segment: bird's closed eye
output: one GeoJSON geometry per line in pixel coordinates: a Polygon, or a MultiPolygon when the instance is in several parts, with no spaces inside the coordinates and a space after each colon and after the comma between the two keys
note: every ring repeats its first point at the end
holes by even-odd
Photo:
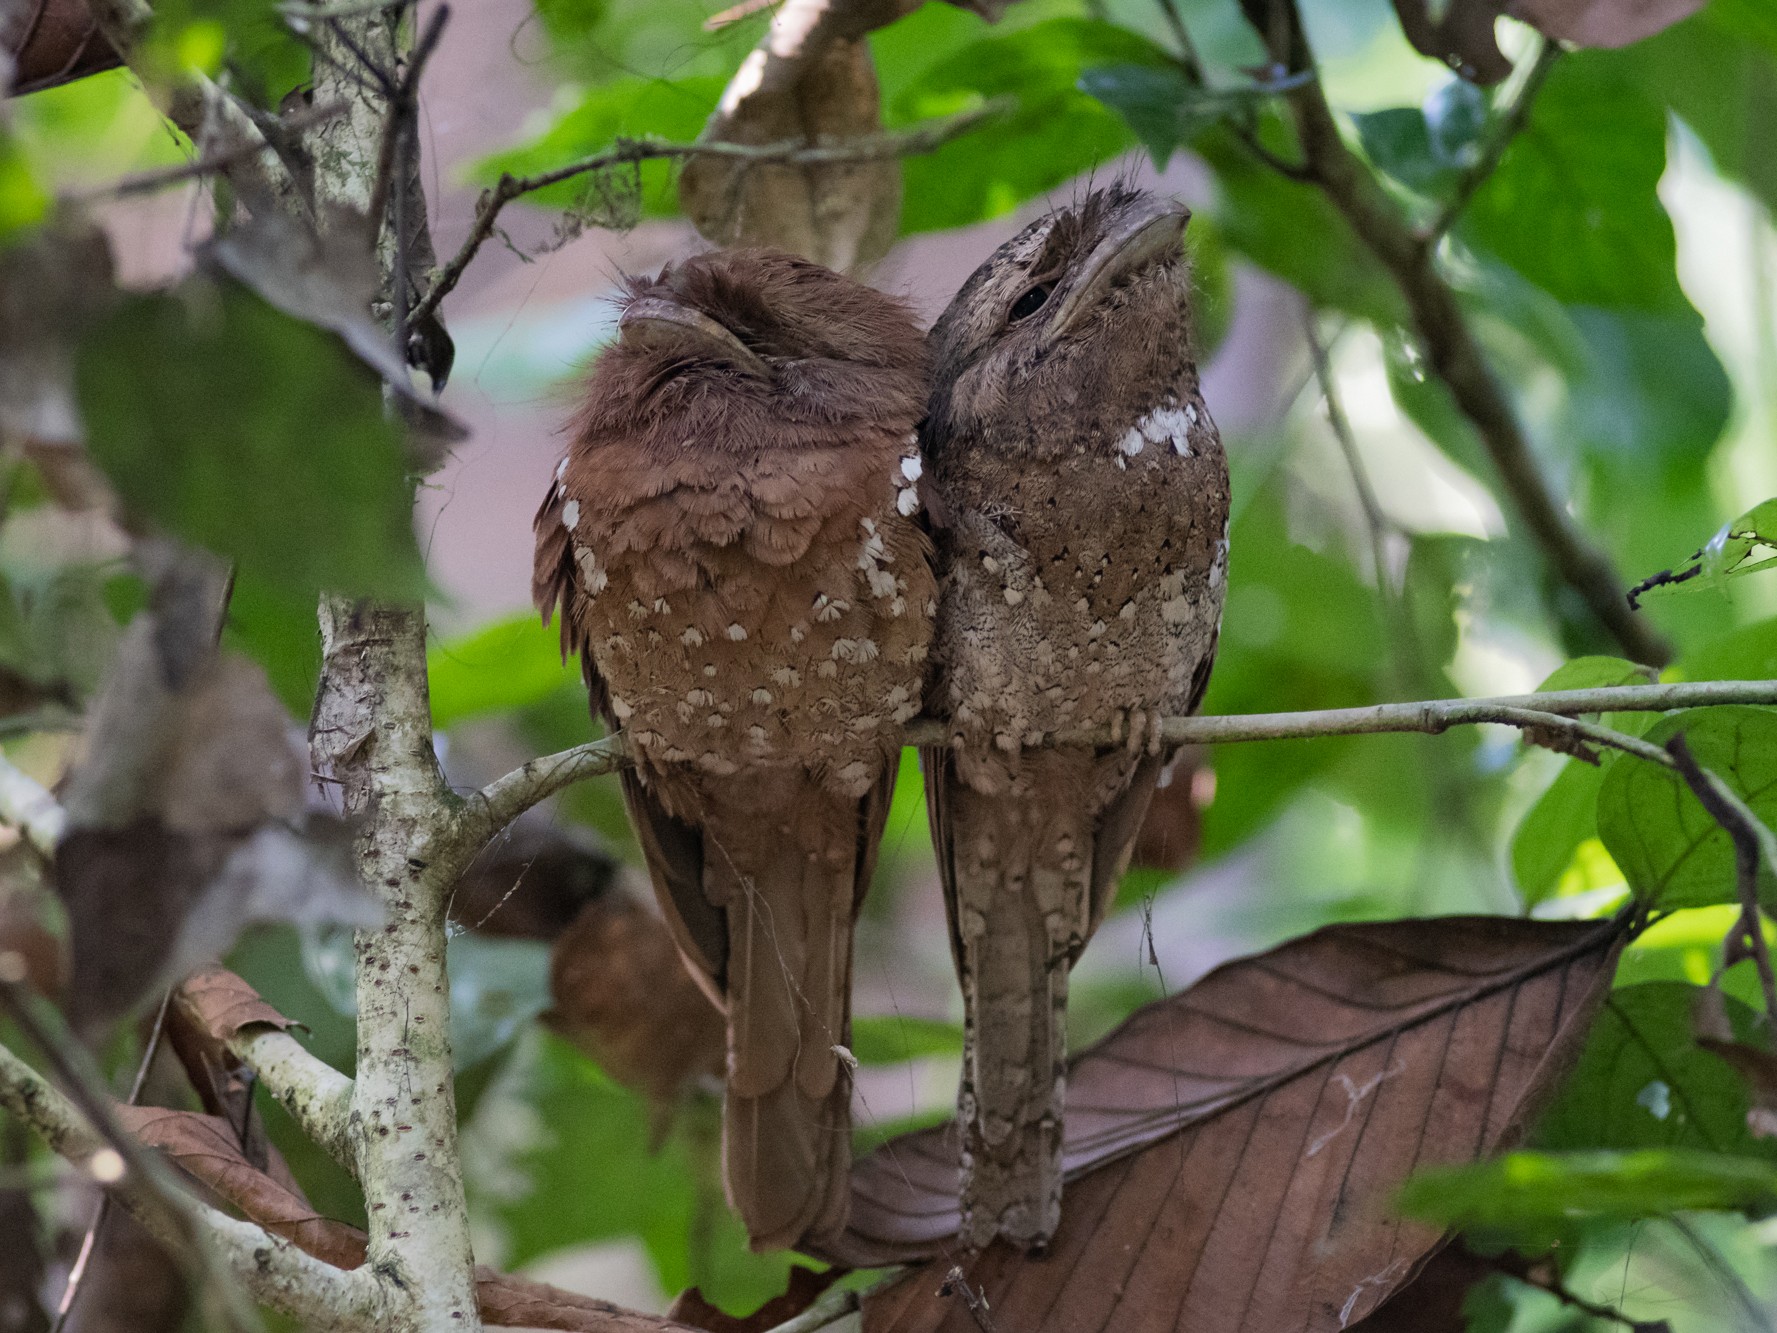
{"type": "Polygon", "coordinates": [[[1015,323],[1029,316],[1042,308],[1051,294],[1052,288],[1050,284],[1037,284],[1028,289],[1018,297],[1012,305],[1008,314],[1008,323],[1015,323]]]}

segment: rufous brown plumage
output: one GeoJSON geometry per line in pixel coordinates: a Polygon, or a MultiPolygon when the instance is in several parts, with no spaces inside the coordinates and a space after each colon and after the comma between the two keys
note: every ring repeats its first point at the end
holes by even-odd
{"type": "Polygon", "coordinates": [[[909,313],[895,300],[804,260],[769,251],[730,251],[697,256],[629,287],[617,339],[593,366],[568,452],[538,516],[534,596],[546,616],[559,608],[565,650],[581,654],[596,710],[625,734],[635,762],[622,779],[631,815],[678,948],[728,1017],[724,1156],[727,1191],[756,1248],[780,1247],[839,1231],[846,1216],[850,1151],[848,1026],[852,931],[886,816],[904,723],[919,710],[936,597],[927,539],[915,524],[919,467],[915,433],[928,390],[926,350],[909,313]]]}
{"type": "Polygon", "coordinates": [[[1189,275],[1180,244],[1187,210],[1149,194],[1114,186],[1041,218],[999,249],[967,281],[933,329],[934,391],[922,441],[944,517],[937,538],[941,588],[934,707],[949,723],[952,744],[925,751],[929,806],[965,1001],[965,1058],[959,1105],[963,1141],[964,1241],[979,1247],[998,1237],[1040,1249],[1059,1221],[1068,972],[1105,913],[1165,761],[1155,721],[1195,709],[1216,650],[1227,554],[1228,478],[1222,445],[1200,396],[1191,345],[1189,275]],[[1107,748],[1042,745],[1057,732],[1110,726],[1129,740],[1107,748]]]}

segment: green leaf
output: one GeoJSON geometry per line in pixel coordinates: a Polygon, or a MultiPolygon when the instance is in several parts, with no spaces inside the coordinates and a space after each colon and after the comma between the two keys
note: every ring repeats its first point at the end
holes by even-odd
{"type": "Polygon", "coordinates": [[[1685,679],[1698,681],[1719,680],[1777,680],[1777,616],[1742,626],[1707,642],[1686,655],[1679,664],[1679,674],[1685,679]]]}
{"type": "Polygon", "coordinates": [[[1157,169],[1163,169],[1174,151],[1223,115],[1233,99],[1206,93],[1192,85],[1178,67],[1122,64],[1085,69],[1079,80],[1080,89],[1120,113],[1151,156],[1157,169]]]}
{"type": "Polygon", "coordinates": [[[50,196],[37,182],[20,146],[8,131],[0,128],[0,244],[4,244],[13,235],[40,222],[47,214],[50,196]]]}
{"type": "Polygon", "coordinates": [[[931,1056],[952,1056],[961,1054],[963,1038],[960,1025],[939,1020],[891,1015],[854,1017],[851,1026],[851,1051],[862,1065],[891,1065],[931,1056]]]}
{"type": "MultiPolygon", "coordinates": [[[[1649,762],[1617,762],[1603,781],[1597,804],[1599,835],[1641,903],[1666,910],[1736,901],[1734,854],[1728,834],[1705,812],[1678,773],[1649,762]]],[[[1721,778],[1768,825],[1777,822],[1777,711],[1745,706],[1725,706],[1692,710],[1662,719],[1645,736],[1657,745],[1682,730],[1698,763],[1721,778]]]]}
{"type": "Polygon", "coordinates": [[[1421,108],[1393,108],[1352,115],[1365,153],[1376,166],[1408,188],[1428,196],[1440,196],[1453,186],[1459,174],[1477,161],[1488,120],[1488,105],[1485,93],[1465,80],[1451,77],[1430,92],[1421,108]]]}
{"type": "Polygon", "coordinates": [[[385,414],[376,378],[331,335],[284,315],[233,283],[192,281],[173,294],[129,297],[82,341],[75,379],[91,452],[132,512],[240,564],[242,571],[288,591],[415,597],[425,585],[411,522],[411,498],[401,440],[385,414]]]}
{"type": "Polygon", "coordinates": [[[1423,194],[1436,194],[1452,183],[1458,170],[1454,163],[1444,160],[1434,149],[1429,128],[1423,112],[1416,108],[1388,108],[1380,111],[1352,115],[1364,152],[1376,166],[1402,184],[1423,194]]]}
{"type": "Polygon", "coordinates": [[[1557,1155],[1522,1151],[1482,1164],[1424,1172],[1410,1179],[1398,1198],[1402,1210],[1425,1220],[1509,1240],[1536,1254],[1562,1242],[1571,1243],[1585,1222],[1660,1218],[1687,1211],[1722,1210],[1762,1213],[1777,1205],[1777,1169],[1765,1162],[1684,1151],[1647,1151],[1628,1153],[1595,1152],[1557,1155]]]}
{"type": "Polygon", "coordinates": [[[1752,563],[1747,560],[1761,547],[1777,553],[1777,498],[1763,502],[1721,527],[1691,560],[1646,582],[1635,591],[1640,595],[1659,590],[1720,591],[1728,580],[1777,566],[1777,555],[1767,555],[1752,563]]]}
{"type": "Polygon", "coordinates": [[[306,718],[312,710],[320,673],[321,655],[316,600],[309,592],[267,580],[259,571],[244,568],[237,571],[225,626],[225,642],[262,665],[274,689],[294,717],[306,718]]]}
{"type": "MultiPolygon", "coordinates": [[[[675,80],[627,78],[589,89],[547,128],[522,145],[482,158],[471,170],[475,179],[492,184],[503,172],[521,176],[556,169],[609,150],[619,138],[652,138],[683,143],[696,138],[720,97],[726,79],[718,76],[693,76],[675,80]]],[[[615,185],[633,180],[638,169],[643,211],[651,215],[671,214],[676,209],[671,163],[662,160],[643,163],[637,168],[610,168],[615,185]]],[[[589,182],[579,176],[522,196],[526,204],[556,210],[579,207],[589,182]]]]}
{"type": "Polygon", "coordinates": [[[548,1253],[595,1242],[634,1238],[644,1246],[665,1292],[675,1292],[696,1281],[711,1300],[731,1309],[752,1309],[783,1290],[791,1256],[749,1254],[741,1227],[722,1204],[713,1107],[692,1107],[677,1132],[656,1149],[649,1110],[638,1097],[614,1083],[564,1041],[539,1032],[522,1044],[511,1066],[484,1095],[471,1129],[483,1147],[482,1162],[498,1154],[492,1189],[477,1193],[505,1234],[507,1263],[520,1267],[548,1253]]]}
{"type": "Polygon", "coordinates": [[[1511,842],[1512,873],[1527,907],[1550,898],[1581,844],[1596,836],[1596,805],[1606,769],[1570,759],[1524,816],[1511,842]]]}
{"type": "MultiPolygon", "coordinates": [[[[1771,1156],[1777,1146],[1753,1138],[1745,1123],[1749,1100],[1744,1082],[1728,1063],[1697,1045],[1692,1008],[1702,992],[1696,987],[1673,980],[1617,987],[1599,1013],[1578,1064],[1531,1137],[1535,1147],[1551,1150],[1618,1149],[1691,1149],[1748,1156],[1771,1156]]],[[[1735,998],[1724,997],[1735,1033],[1748,1037],[1758,1028],[1755,1013],[1735,998]]]]}
{"type": "MultiPolygon", "coordinates": [[[[1281,496],[1269,488],[1249,503],[1233,526],[1228,596],[1216,666],[1203,710],[1210,714],[1344,707],[1374,702],[1380,689],[1378,674],[1387,665],[1374,646],[1387,640],[1374,590],[1361,583],[1347,561],[1289,542],[1281,496]]],[[[1216,797],[1204,813],[1202,855],[1219,856],[1259,830],[1298,790],[1336,763],[1353,746],[1350,738],[1229,745],[1215,749],[1216,797]]]]}
{"type": "MultiPolygon", "coordinates": [[[[1199,135],[1192,146],[1216,172],[1218,191],[1213,213],[1229,247],[1301,290],[1320,306],[1356,315],[1386,328],[1407,323],[1406,311],[1397,287],[1368,248],[1316,187],[1287,179],[1259,160],[1219,125],[1199,135]]],[[[1261,126],[1275,128],[1275,118],[1266,118],[1261,126]]]]}
{"type": "Polygon", "coordinates": [[[1665,165],[1666,125],[1663,109],[1606,61],[1581,51],[1559,62],[1547,79],[1527,123],[1467,208],[1457,231],[1467,242],[1496,256],[1559,299],[1570,304],[1676,313],[1689,310],[1676,278],[1676,244],[1672,225],[1656,193],[1665,165]]]}
{"type": "Polygon", "coordinates": [[[1722,174],[1744,183],[1768,207],[1777,208],[1777,142],[1764,130],[1777,103],[1777,22],[1766,0],[1713,0],[1701,13],[1611,57],[1651,94],[1661,99],[1699,136],[1722,174]]]}
{"type": "Polygon", "coordinates": [[[610,7],[607,0],[534,0],[535,13],[553,42],[559,44],[584,41],[591,37],[606,20],[610,7]]]}
{"type": "Polygon", "coordinates": [[[957,227],[1005,214],[1030,199],[1125,151],[1135,140],[1124,118],[1078,87],[1086,69],[1106,66],[1160,68],[1170,64],[1164,52],[1145,38],[1118,25],[1080,18],[1058,18],[975,42],[933,63],[895,98],[893,119],[899,124],[951,113],[996,95],[1016,96],[1016,108],[1008,115],[931,153],[904,162],[905,205],[901,228],[908,233],[957,227]]]}
{"type": "Polygon", "coordinates": [[[433,645],[427,655],[434,726],[445,728],[472,717],[531,706],[564,689],[579,691],[581,707],[585,707],[578,663],[563,660],[558,627],[544,628],[537,614],[525,613],[492,623],[465,636],[433,645]]]}

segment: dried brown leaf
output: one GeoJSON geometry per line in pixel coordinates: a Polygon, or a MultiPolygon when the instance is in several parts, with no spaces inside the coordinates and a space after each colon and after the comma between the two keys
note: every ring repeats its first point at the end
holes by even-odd
{"type": "Polygon", "coordinates": [[[832,1284],[845,1275],[846,1270],[835,1268],[820,1272],[797,1265],[791,1269],[785,1291],[742,1318],[729,1315],[707,1301],[697,1286],[680,1293],[669,1312],[670,1317],[709,1333],[766,1333],[808,1309],[832,1284]]]}
{"type": "MultiPolygon", "coordinates": [[[[17,65],[12,92],[22,94],[53,87],[123,63],[100,31],[85,0],[0,0],[0,66],[4,66],[6,56],[15,57],[17,65]]],[[[0,79],[0,96],[8,91],[0,79]]]]}
{"type": "Polygon", "coordinates": [[[1621,47],[1651,36],[1699,11],[1707,0],[1508,0],[1504,12],[1534,26],[1551,38],[1582,46],[1612,48],[1621,47]]]}
{"type": "Polygon", "coordinates": [[[1420,53],[1444,62],[1473,82],[1493,85],[1510,73],[1512,66],[1497,44],[1494,31],[1497,18],[1507,15],[1533,25],[1549,38],[1581,46],[1618,47],[1649,37],[1700,9],[1706,0],[1445,0],[1393,0],[1405,36],[1420,53]]]}
{"type": "Polygon", "coordinates": [[[246,1160],[233,1127],[219,1117],[163,1108],[120,1105],[115,1110],[123,1126],[145,1145],[162,1150],[178,1167],[273,1234],[285,1238],[316,1257],[341,1268],[355,1268],[365,1260],[365,1239],[357,1229],[319,1215],[303,1196],[246,1160]]]}
{"type": "Polygon", "coordinates": [[[586,905],[572,926],[557,939],[551,958],[552,1009],[543,1015],[544,1022],[596,1061],[612,1078],[649,1098],[658,1138],[690,1089],[701,1079],[719,1080],[725,1063],[726,1039],[724,1019],[687,971],[663,922],[629,895],[617,891],[586,905]]]}
{"type": "MultiPolygon", "coordinates": [[[[1216,1329],[1219,1333],[1265,1333],[1345,1327],[1367,1316],[1418,1273],[1441,1239],[1437,1232],[1393,1216],[1389,1201],[1408,1173],[1425,1165],[1468,1161],[1508,1146],[1571,1061],[1608,984],[1625,932],[1617,923],[1547,923],[1499,918],[1454,918],[1331,927],[1219,969],[1180,995],[1144,1008],[1071,1066],[1066,1157],[1071,1183],[1049,1258],[1038,1263],[999,1244],[964,1265],[962,1283],[987,1303],[998,1326],[1026,1333],[1216,1329]]],[[[832,1257],[860,1265],[938,1254],[908,1280],[865,1303],[867,1333],[974,1332],[956,1281],[949,1299],[935,1295],[958,1256],[946,1252],[957,1226],[955,1146],[948,1131],[929,1131],[894,1141],[855,1167],[851,1227],[832,1257]]]]}
{"type": "Polygon", "coordinates": [[[671,1319],[637,1313],[598,1299],[479,1266],[476,1271],[478,1304],[484,1322],[493,1326],[560,1330],[564,1333],[697,1333],[694,1329],[671,1319]]]}
{"type": "Polygon", "coordinates": [[[193,973],[179,988],[175,997],[175,1006],[188,1015],[216,1042],[227,1042],[249,1026],[264,1025],[286,1030],[299,1025],[265,1002],[257,991],[239,976],[220,966],[210,966],[193,973]]]}

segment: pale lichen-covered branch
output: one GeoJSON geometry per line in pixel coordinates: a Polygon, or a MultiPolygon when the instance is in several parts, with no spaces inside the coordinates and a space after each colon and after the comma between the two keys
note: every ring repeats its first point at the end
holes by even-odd
{"type": "MultiPolygon", "coordinates": [[[[1725,704],[1777,704],[1777,681],[1721,681],[1613,687],[1484,698],[1443,700],[1300,712],[1162,718],[1158,725],[1158,738],[1167,745],[1217,744],[1384,733],[1440,733],[1454,726],[1492,724],[1555,732],[1578,742],[1620,749],[1656,763],[1670,762],[1659,748],[1599,724],[1581,720],[1578,715],[1614,711],[1657,711],[1725,704]]],[[[618,769],[627,760],[621,733],[534,760],[493,782],[468,799],[460,827],[466,837],[488,839],[525,810],[577,782],[618,769]]],[[[905,745],[943,744],[947,738],[942,723],[916,718],[905,731],[905,745]]],[[[1044,745],[1106,745],[1119,740],[1106,731],[1063,732],[1043,738],[1044,745]]]]}

